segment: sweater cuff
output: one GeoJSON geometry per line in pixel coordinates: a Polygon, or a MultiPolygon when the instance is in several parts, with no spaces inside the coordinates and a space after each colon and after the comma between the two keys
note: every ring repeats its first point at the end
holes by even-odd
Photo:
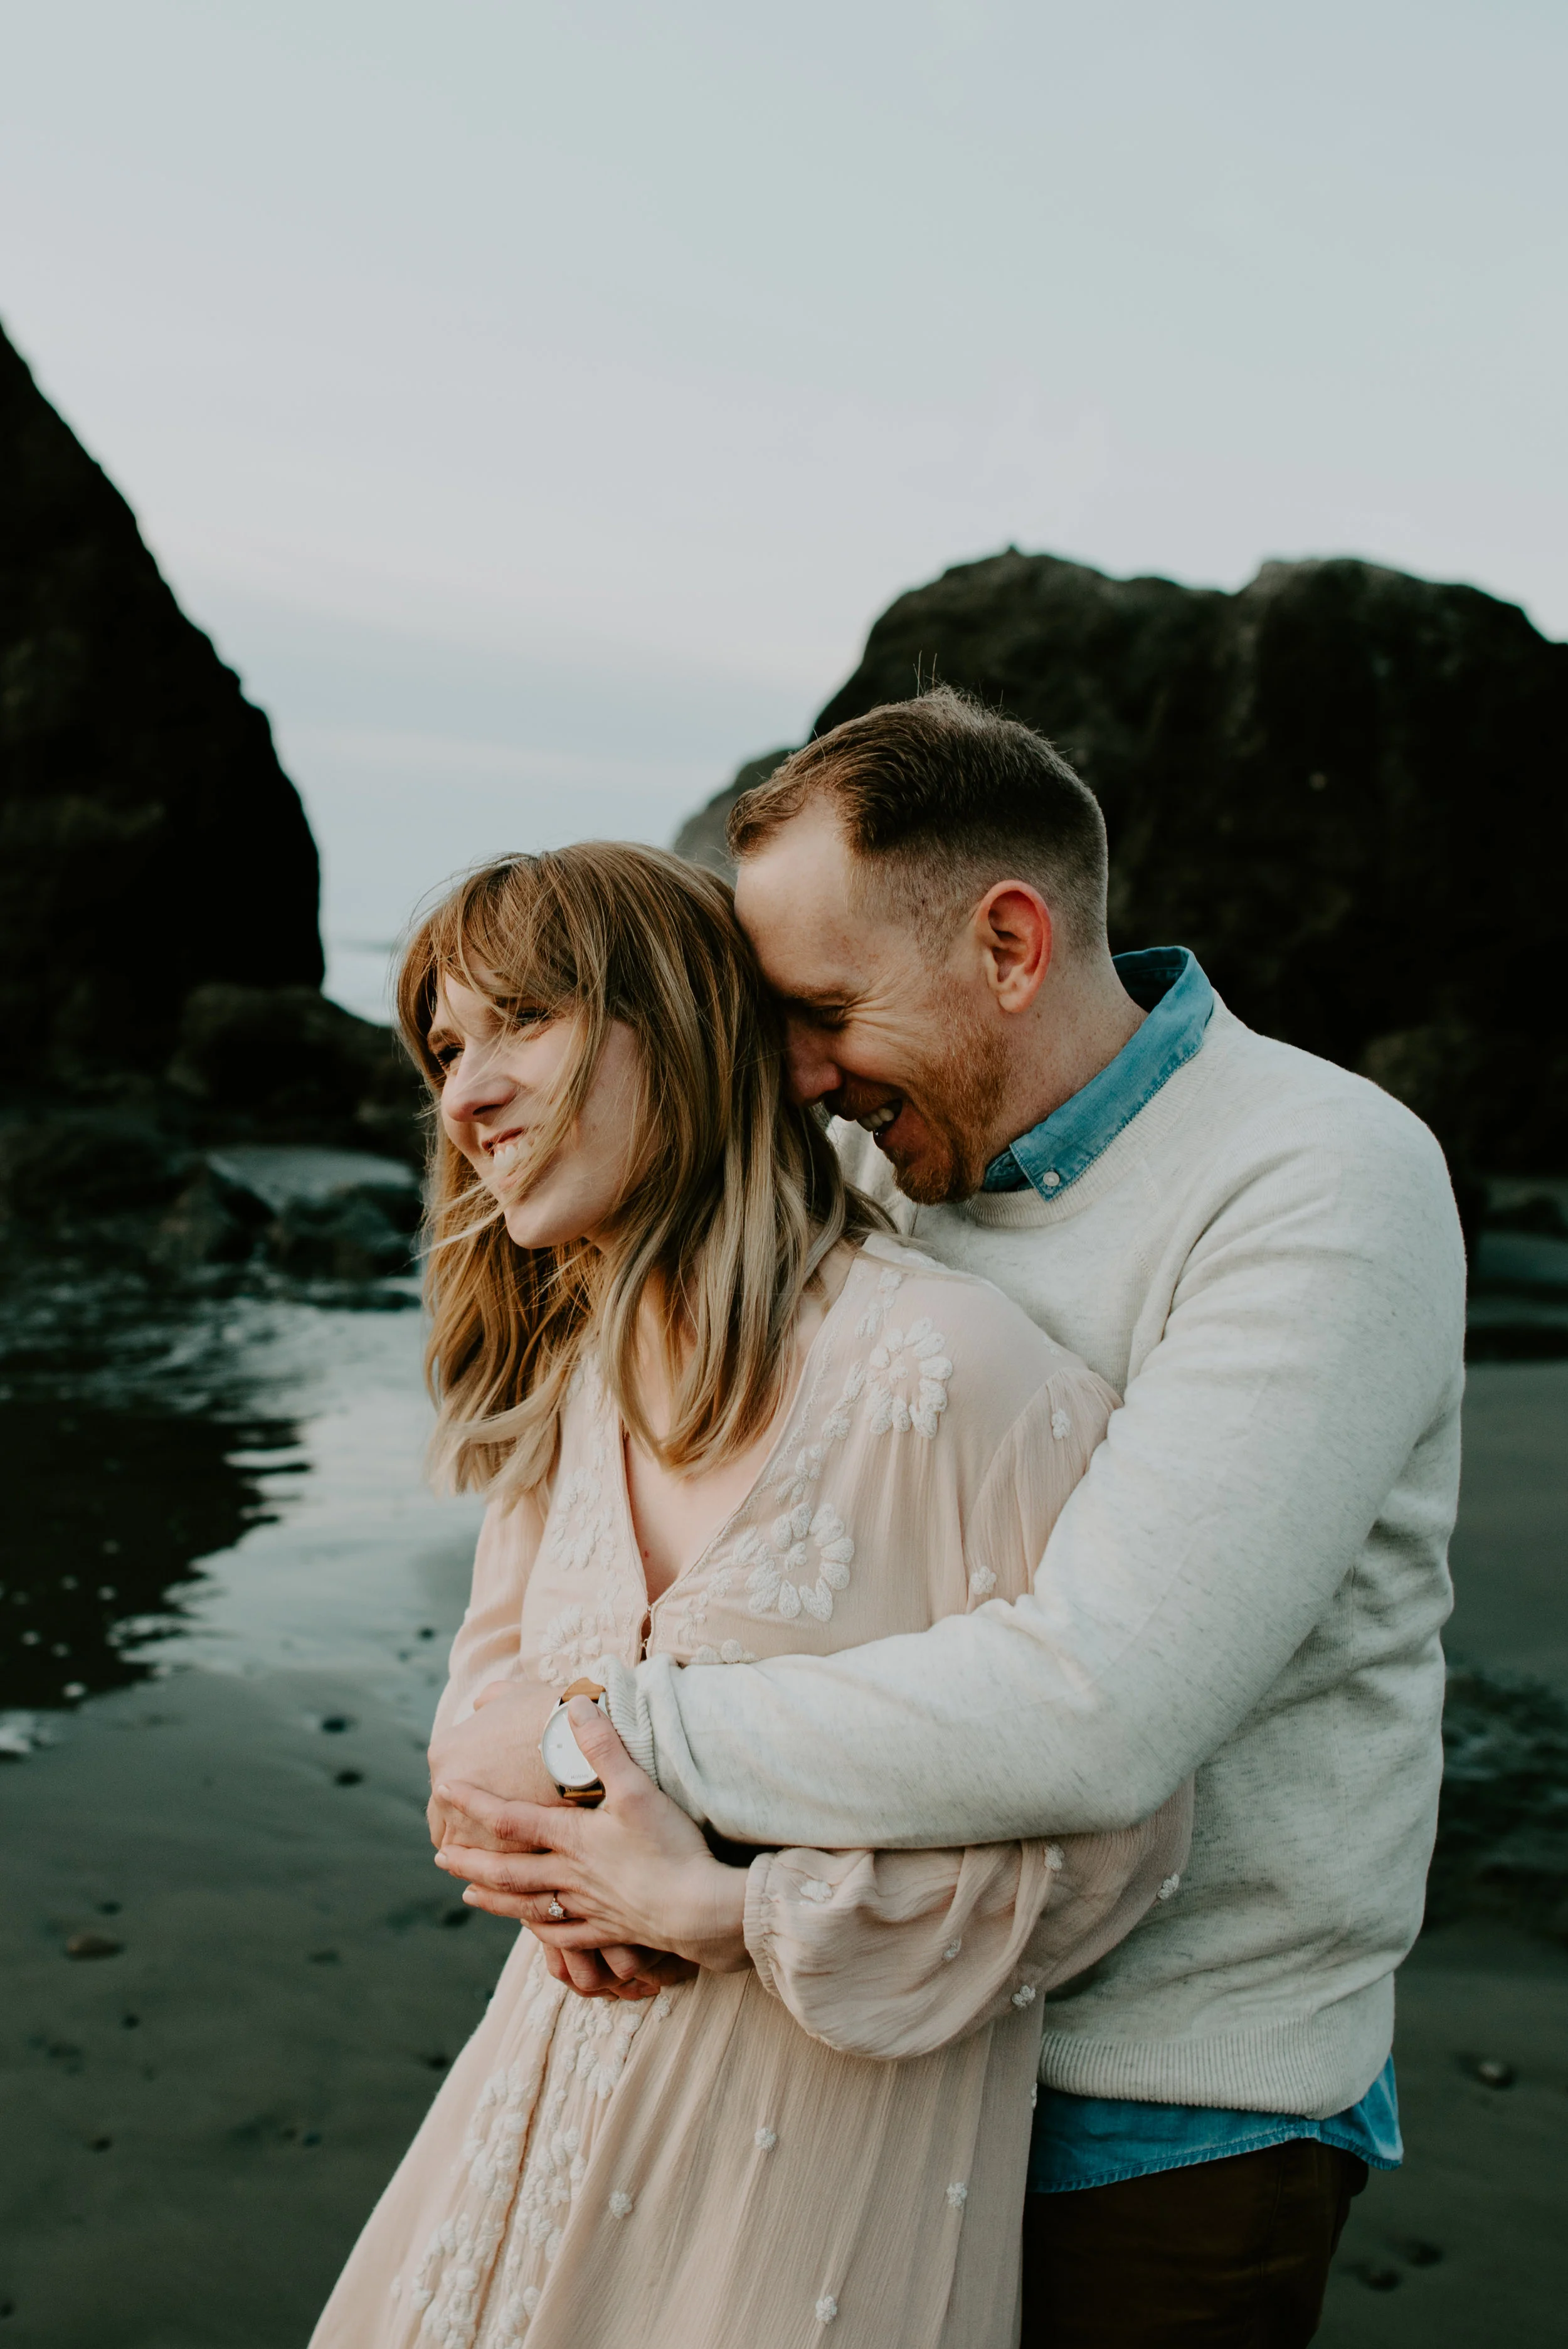
{"type": "Polygon", "coordinates": [[[632,1760],[657,1785],[658,1781],[651,1716],[635,1671],[614,1656],[602,1657],[593,1667],[593,1674],[605,1689],[610,1721],[632,1760]]]}
{"type": "Polygon", "coordinates": [[[745,1943],[759,1982],[769,1993],[776,1998],[780,1996],[772,1969],[769,1944],[771,1890],[769,1880],[773,1855],[760,1854],[748,1867],[743,1924],[745,1943]]]}

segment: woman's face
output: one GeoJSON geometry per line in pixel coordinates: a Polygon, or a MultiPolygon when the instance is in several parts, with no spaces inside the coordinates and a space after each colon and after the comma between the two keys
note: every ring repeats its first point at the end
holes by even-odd
{"type": "Polygon", "coordinates": [[[508,1171],[523,1158],[525,1139],[543,1122],[574,1048],[574,1023],[565,1016],[518,1026],[504,1019],[489,999],[448,975],[440,983],[428,1048],[445,1071],[439,1109],[445,1133],[501,1206],[509,1236],[521,1247],[544,1248],[595,1237],[619,1205],[631,1174],[639,1072],[636,1045],[630,1028],[612,1022],[591,1090],[567,1141],[522,1196],[513,1196],[508,1171]]]}

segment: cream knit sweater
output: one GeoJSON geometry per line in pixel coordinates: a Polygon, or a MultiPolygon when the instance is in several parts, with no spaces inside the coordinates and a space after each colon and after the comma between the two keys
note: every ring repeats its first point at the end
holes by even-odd
{"type": "Polygon", "coordinates": [[[852,1133],[853,1168],[923,1251],[991,1279],[1126,1397],[1048,1543],[1030,1595],[837,1655],[684,1671],[663,1658],[610,1673],[612,1714],[631,1752],[689,1812],[736,1840],[770,1846],[945,1846],[1122,1826],[1149,1815],[1195,1771],[1194,1846],[1181,1883],[1127,1940],[1049,2003],[1040,2073],[1048,2085],[1081,2094],[1329,2116],[1365,2094],[1392,2044],[1393,1974],[1418,1929],[1440,1777],[1441,1628],[1452,1603],[1445,1555],[1457,1500],[1465,1259],[1445,1165],[1427,1129],[1370,1083],[1251,1031],[1219,1005],[1199,1050],[1060,1198],[985,1194],[956,1208],[916,1209],[891,1194],[883,1161],[852,1133]]]}

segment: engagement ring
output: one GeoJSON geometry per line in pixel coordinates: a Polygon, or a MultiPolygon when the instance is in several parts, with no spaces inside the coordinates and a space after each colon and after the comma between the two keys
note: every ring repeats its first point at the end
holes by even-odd
{"type": "Polygon", "coordinates": [[[565,1917],[566,1912],[556,1896],[552,1895],[547,1906],[546,1914],[552,1920],[560,1920],[565,1917]]]}

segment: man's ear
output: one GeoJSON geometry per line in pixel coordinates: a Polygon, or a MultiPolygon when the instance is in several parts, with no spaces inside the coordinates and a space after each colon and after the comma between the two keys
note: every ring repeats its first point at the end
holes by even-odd
{"type": "Polygon", "coordinates": [[[972,926],[988,981],[1000,1009],[1010,1014],[1024,1011],[1033,1001],[1050,965],[1054,948],[1054,929],[1050,911],[1037,891],[1021,881],[1005,880],[989,889],[975,908],[972,926]]]}

